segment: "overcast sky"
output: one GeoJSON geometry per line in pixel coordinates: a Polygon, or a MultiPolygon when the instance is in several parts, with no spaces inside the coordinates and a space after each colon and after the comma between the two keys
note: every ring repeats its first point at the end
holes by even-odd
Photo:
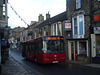
{"type": "Polygon", "coordinates": [[[40,13],[41,14],[44,16],[44,20],[45,18],[46,13],[48,13],[48,10],[51,16],[52,17],[65,11],[66,11],[66,0],[8,0],[11,5],[14,9],[16,11],[18,15],[17,15],[15,13],[12,9],[8,3],[8,14],[9,18],[8,21],[8,25],[12,27],[10,28],[19,27],[17,26],[23,27],[27,27],[27,26],[22,20],[21,22],[21,18],[24,20],[25,20],[26,23],[30,24],[32,20],[33,21],[38,21],[38,17],[40,13]],[[22,17],[20,18],[19,19],[18,14],[20,17],[22,17]]]}

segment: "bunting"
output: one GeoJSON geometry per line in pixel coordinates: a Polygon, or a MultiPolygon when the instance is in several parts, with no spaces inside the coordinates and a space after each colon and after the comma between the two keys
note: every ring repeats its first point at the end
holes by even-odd
{"type": "Polygon", "coordinates": [[[26,22],[26,21],[21,18],[21,16],[16,12],[18,11],[15,11],[11,4],[9,2],[7,3],[11,6],[10,7],[15,13],[21,20],[22,21],[28,26],[30,25],[26,22]]]}

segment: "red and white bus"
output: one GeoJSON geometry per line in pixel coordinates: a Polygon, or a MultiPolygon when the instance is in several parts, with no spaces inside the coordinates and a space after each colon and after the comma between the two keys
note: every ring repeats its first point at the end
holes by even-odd
{"type": "Polygon", "coordinates": [[[45,64],[50,63],[55,63],[64,62],[66,59],[64,47],[64,40],[63,36],[42,36],[44,37],[40,37],[36,39],[28,41],[22,44],[22,56],[27,59],[28,59],[37,63],[45,64]]]}

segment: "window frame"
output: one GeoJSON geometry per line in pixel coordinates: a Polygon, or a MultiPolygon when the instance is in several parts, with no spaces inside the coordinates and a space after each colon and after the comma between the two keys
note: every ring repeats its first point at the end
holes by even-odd
{"type": "Polygon", "coordinates": [[[80,9],[81,7],[81,0],[76,0],[76,9],[80,9]]]}
{"type": "Polygon", "coordinates": [[[87,40],[85,41],[77,41],[77,45],[78,51],[78,55],[83,55],[84,57],[84,55],[88,57],[89,56],[88,52],[89,54],[88,49],[88,41],[87,40]],[[79,52],[80,48],[79,50],[79,43],[81,42],[85,42],[86,44],[86,54],[80,54],[80,50],[79,52]]]}
{"type": "Polygon", "coordinates": [[[85,31],[84,20],[84,16],[85,15],[82,14],[72,17],[72,26],[73,32],[73,36],[76,35],[85,35],[85,31]],[[82,16],[83,20],[83,24],[82,22],[83,26],[83,34],[80,34],[80,28],[79,17],[82,16]],[[75,34],[74,21],[75,18],[77,18],[77,26],[76,24],[77,28],[77,34],[75,34]]]}
{"type": "Polygon", "coordinates": [[[58,22],[51,25],[51,35],[58,35],[60,33],[60,35],[62,35],[62,25],[61,22],[58,22]],[[58,30],[58,26],[59,26],[59,30],[58,30]],[[59,31],[60,31],[60,32],[59,31]],[[59,32],[59,33],[58,33],[59,32]]]}

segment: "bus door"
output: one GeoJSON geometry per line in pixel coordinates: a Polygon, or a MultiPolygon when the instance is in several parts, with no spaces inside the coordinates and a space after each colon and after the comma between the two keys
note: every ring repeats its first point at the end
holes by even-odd
{"type": "Polygon", "coordinates": [[[25,42],[23,45],[22,43],[22,55],[25,59],[27,57],[26,46],[25,42]]]}
{"type": "Polygon", "coordinates": [[[42,63],[42,41],[40,39],[37,43],[37,62],[42,63]]]}

